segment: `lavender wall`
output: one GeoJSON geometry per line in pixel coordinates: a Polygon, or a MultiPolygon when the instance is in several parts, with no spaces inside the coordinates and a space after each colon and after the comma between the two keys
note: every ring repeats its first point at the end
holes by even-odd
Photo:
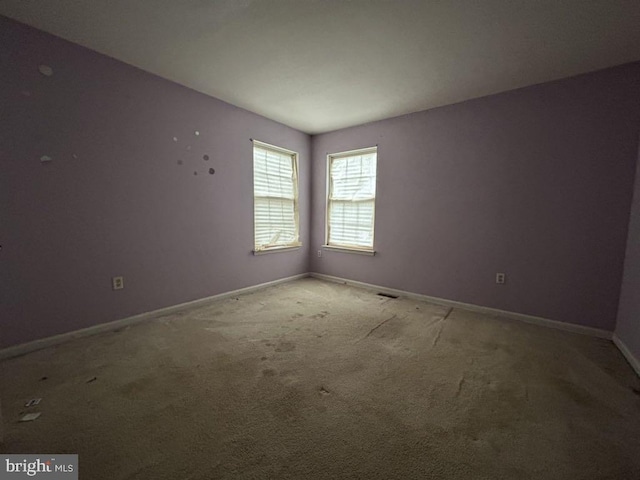
{"type": "Polygon", "coordinates": [[[0,348],[308,271],[309,191],[309,136],[0,16],[0,245],[0,348]],[[253,257],[252,156],[250,137],[300,152],[300,198],[303,250],[253,257]],[[126,289],[112,292],[110,282],[113,275],[124,275],[126,289]],[[37,71],[40,64],[51,65],[55,74],[48,78],[37,71]],[[48,165],[40,162],[42,154],[54,158],[48,165]]]}
{"type": "MultiPolygon", "coordinates": [[[[0,245],[0,348],[311,270],[424,294],[612,330],[616,318],[640,126],[640,64],[633,64],[314,137],[312,143],[307,135],[0,16],[0,245]],[[314,254],[324,241],[325,154],[379,144],[379,170],[375,257],[325,251],[320,259],[314,254]],[[302,250],[252,257],[251,137],[300,152],[302,250]],[[124,275],[126,289],[112,292],[109,278],[124,275]],[[495,286],[494,273],[507,272],[507,285],[495,286]],[[40,64],[51,65],[55,74],[48,78],[37,71],[40,64]],[[52,163],[40,163],[42,154],[53,158],[52,163]]],[[[640,282],[640,258],[631,247],[640,239],[640,208],[636,195],[631,223],[617,334],[639,355],[640,345],[637,286],[640,282]]]]}
{"type": "Polygon", "coordinates": [[[612,331],[615,324],[640,126],[640,62],[556,82],[549,83],[312,137],[312,239],[310,260],[313,271],[447,299],[523,313],[612,331]],[[323,243],[326,181],[326,153],[379,145],[375,247],[379,254],[373,257],[324,250],[322,259],[314,255],[323,243]],[[495,272],[506,272],[507,284],[495,285],[495,272]]]}
{"type": "Polygon", "coordinates": [[[638,155],[638,162],[635,180],[635,188],[630,219],[623,278],[616,330],[616,334],[640,363],[640,239],[640,148],[638,155]]]}

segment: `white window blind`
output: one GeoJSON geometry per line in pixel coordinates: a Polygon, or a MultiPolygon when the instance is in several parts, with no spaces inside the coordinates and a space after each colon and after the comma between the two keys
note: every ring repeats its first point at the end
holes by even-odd
{"type": "Polygon", "coordinates": [[[377,156],[377,147],[329,155],[328,160],[327,238],[327,245],[369,251],[373,251],[375,208],[377,156]]]}
{"type": "Polygon", "coordinates": [[[297,154],[293,152],[253,140],[254,189],[254,248],[256,252],[267,250],[271,248],[279,248],[299,245],[298,194],[297,154]]]}

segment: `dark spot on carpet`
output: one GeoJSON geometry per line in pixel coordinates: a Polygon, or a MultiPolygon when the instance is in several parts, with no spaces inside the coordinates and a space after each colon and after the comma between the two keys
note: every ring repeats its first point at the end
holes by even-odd
{"type": "Polygon", "coordinates": [[[136,380],[127,383],[118,388],[118,390],[123,396],[135,398],[135,397],[144,393],[152,388],[154,381],[153,377],[143,377],[136,380]]]}
{"type": "Polygon", "coordinates": [[[277,346],[275,350],[277,352],[287,352],[291,351],[295,349],[295,344],[291,342],[280,342],[277,346]]]}
{"type": "Polygon", "coordinates": [[[399,297],[396,295],[394,295],[386,293],[381,292],[377,294],[378,296],[385,297],[393,299],[397,299],[399,297]]]}
{"type": "Polygon", "coordinates": [[[263,375],[266,376],[275,376],[277,372],[273,369],[264,369],[262,372],[263,375]]]}
{"type": "Polygon", "coordinates": [[[583,388],[573,383],[563,379],[556,379],[555,386],[565,397],[569,399],[575,404],[581,406],[593,406],[595,402],[590,393],[583,388]]]}

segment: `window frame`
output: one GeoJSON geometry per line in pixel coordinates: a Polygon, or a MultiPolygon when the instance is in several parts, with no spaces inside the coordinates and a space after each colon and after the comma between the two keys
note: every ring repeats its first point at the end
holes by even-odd
{"type": "Polygon", "coordinates": [[[375,244],[375,224],[378,182],[378,145],[375,146],[340,152],[327,154],[326,173],[325,236],[325,240],[323,248],[333,250],[366,255],[376,255],[375,244]],[[331,174],[332,162],[337,159],[366,154],[375,153],[376,170],[375,185],[373,200],[373,214],[371,231],[372,239],[371,246],[364,247],[355,245],[329,243],[330,233],[331,198],[332,190],[331,174]]]}
{"type": "Polygon", "coordinates": [[[298,152],[257,140],[251,138],[252,146],[252,179],[253,201],[252,205],[253,231],[253,247],[252,254],[259,255],[298,249],[302,246],[300,239],[299,191],[299,156],[298,152]],[[293,193],[294,191],[293,205],[295,229],[295,240],[286,244],[269,246],[260,246],[256,245],[256,202],[255,171],[255,151],[256,147],[265,150],[291,157],[293,174],[293,193]]]}

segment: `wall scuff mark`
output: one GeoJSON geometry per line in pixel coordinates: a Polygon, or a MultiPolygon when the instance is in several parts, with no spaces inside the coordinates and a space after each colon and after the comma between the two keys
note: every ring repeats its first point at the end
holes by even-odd
{"type": "Polygon", "coordinates": [[[39,65],[38,69],[41,74],[45,76],[50,77],[53,75],[53,70],[50,66],[46,65],[39,65]]]}

